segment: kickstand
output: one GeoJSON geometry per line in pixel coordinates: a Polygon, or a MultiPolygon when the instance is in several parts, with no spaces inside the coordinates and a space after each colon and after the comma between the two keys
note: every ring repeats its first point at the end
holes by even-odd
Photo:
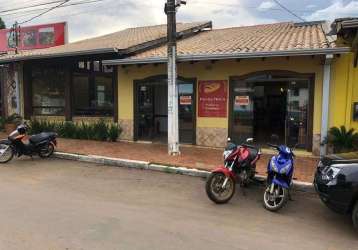
{"type": "Polygon", "coordinates": [[[246,196],[247,192],[246,193],[246,188],[245,187],[240,185],[241,187],[242,192],[243,196],[246,196]]]}

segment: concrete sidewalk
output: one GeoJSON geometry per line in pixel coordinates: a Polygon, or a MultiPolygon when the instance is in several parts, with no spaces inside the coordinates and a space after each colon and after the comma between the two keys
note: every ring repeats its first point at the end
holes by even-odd
{"type": "MultiPolygon", "coordinates": [[[[204,148],[192,146],[181,146],[181,156],[169,156],[167,153],[167,146],[162,144],[150,144],[123,142],[103,142],[82,140],[66,139],[59,138],[57,151],[67,153],[90,156],[110,158],[145,162],[151,165],[160,165],[170,167],[175,167],[211,171],[216,167],[223,164],[222,149],[218,149],[204,148]]],[[[314,174],[318,160],[318,158],[307,156],[296,156],[295,174],[294,179],[298,181],[312,183],[314,174]]],[[[264,153],[258,163],[257,168],[258,175],[265,175],[267,163],[269,159],[272,155],[264,153]]]]}

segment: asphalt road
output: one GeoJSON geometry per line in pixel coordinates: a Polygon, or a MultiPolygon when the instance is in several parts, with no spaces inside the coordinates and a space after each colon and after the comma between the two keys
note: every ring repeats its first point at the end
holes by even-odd
{"type": "Polygon", "coordinates": [[[176,249],[301,249],[330,249],[358,249],[358,234],[353,230],[349,217],[335,214],[323,206],[317,197],[312,194],[294,193],[292,202],[280,212],[275,214],[263,209],[261,203],[262,189],[255,185],[248,189],[245,197],[239,189],[231,202],[225,205],[216,205],[209,201],[205,193],[203,179],[185,176],[147,171],[102,166],[55,159],[46,160],[36,159],[34,161],[24,158],[24,160],[16,160],[0,168],[0,249],[34,249],[38,250],[45,249],[147,249],[163,250],[176,249]]]}

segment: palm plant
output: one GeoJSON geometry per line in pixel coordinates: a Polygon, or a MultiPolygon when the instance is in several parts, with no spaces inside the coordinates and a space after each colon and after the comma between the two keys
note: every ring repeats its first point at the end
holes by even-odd
{"type": "Polygon", "coordinates": [[[336,127],[333,127],[329,130],[328,141],[329,144],[333,145],[334,153],[339,153],[352,151],[358,149],[358,133],[355,132],[355,129],[351,128],[352,129],[347,130],[345,126],[341,126],[340,128],[336,127]]]}

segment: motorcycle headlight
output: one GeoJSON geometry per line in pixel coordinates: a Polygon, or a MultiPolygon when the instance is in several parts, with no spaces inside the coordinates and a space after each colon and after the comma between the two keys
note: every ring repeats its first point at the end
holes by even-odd
{"type": "Polygon", "coordinates": [[[228,156],[232,153],[232,150],[225,150],[223,154],[224,160],[226,160],[228,156]]]}
{"type": "Polygon", "coordinates": [[[271,167],[273,171],[274,172],[278,173],[278,171],[279,173],[278,168],[276,164],[274,159],[272,159],[271,162],[271,167]]]}
{"type": "Polygon", "coordinates": [[[331,166],[329,167],[328,167],[322,171],[322,180],[330,182],[331,181],[335,179],[341,170],[341,168],[331,166]]]}

